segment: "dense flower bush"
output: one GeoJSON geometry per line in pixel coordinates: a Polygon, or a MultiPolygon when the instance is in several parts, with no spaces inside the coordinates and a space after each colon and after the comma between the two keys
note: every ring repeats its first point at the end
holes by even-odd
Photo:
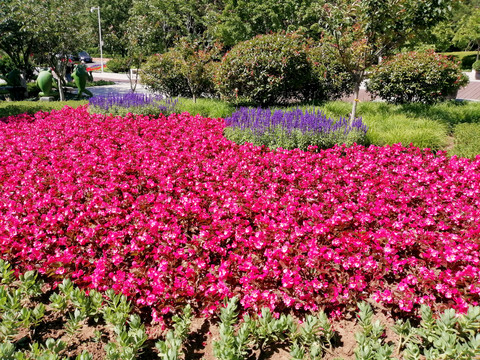
{"type": "Polygon", "coordinates": [[[245,101],[260,105],[272,104],[276,102],[287,101],[293,96],[299,96],[303,91],[305,86],[310,80],[311,75],[310,66],[307,60],[306,47],[303,37],[296,34],[270,34],[258,36],[250,40],[242,42],[234,46],[224,57],[215,77],[215,83],[222,97],[230,101],[245,101]]]}
{"type": "Polygon", "coordinates": [[[154,320],[187,303],[210,314],[225,297],[238,296],[244,308],[257,309],[264,305],[277,311],[284,309],[342,309],[370,296],[388,306],[407,312],[417,309],[423,303],[439,308],[450,306],[463,311],[469,303],[475,305],[480,301],[480,158],[469,160],[397,145],[384,147],[342,146],[319,152],[292,150],[272,150],[251,145],[240,146],[222,137],[225,121],[186,114],[154,117],[135,115],[118,117],[89,114],[85,107],[35,114],[34,121],[0,125],[0,255],[18,270],[35,269],[53,279],[73,278],[77,284],[100,290],[112,288],[129,296],[140,306],[152,306],[154,320]]]}
{"type": "MultiPolygon", "coordinates": [[[[27,113],[23,113],[23,114],[7,116],[8,117],[2,117],[0,118],[0,122],[2,122],[6,124],[27,123],[31,123],[35,121],[35,116],[27,113]]],[[[40,116],[43,114],[40,112],[36,114],[36,116],[40,116]]]]}
{"type": "Polygon", "coordinates": [[[416,52],[402,53],[386,60],[372,69],[367,86],[367,90],[376,96],[379,96],[388,102],[398,104],[416,102],[431,104],[449,97],[455,95],[459,88],[468,83],[468,77],[463,74],[458,64],[454,62],[446,56],[431,51],[426,52],[416,52]]]}
{"type": "Polygon", "coordinates": [[[153,115],[157,115],[161,114],[168,115],[173,113],[178,102],[178,99],[173,99],[159,95],[132,93],[127,94],[114,94],[94,96],[89,99],[90,111],[103,114],[124,115],[128,113],[137,113],[153,115]]]}
{"type": "Polygon", "coordinates": [[[311,67],[311,76],[310,83],[304,87],[303,94],[306,100],[332,100],[341,98],[343,96],[353,93],[353,85],[354,83],[352,75],[349,73],[333,51],[333,45],[323,40],[307,48],[307,58],[311,67]]]}
{"type": "Polygon", "coordinates": [[[223,132],[228,139],[240,144],[250,142],[256,145],[264,145],[272,149],[280,147],[287,149],[297,148],[308,151],[309,146],[316,146],[320,149],[328,148],[338,144],[345,144],[362,143],[365,139],[367,128],[363,123],[361,118],[357,118],[350,127],[348,118],[340,118],[336,120],[329,118],[320,110],[313,108],[305,110],[299,109],[286,111],[257,108],[246,108],[242,107],[225,120],[227,126],[223,132]]]}

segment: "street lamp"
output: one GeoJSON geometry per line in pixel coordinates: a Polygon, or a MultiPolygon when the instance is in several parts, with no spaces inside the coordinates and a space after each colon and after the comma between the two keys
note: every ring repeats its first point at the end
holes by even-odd
{"type": "Polygon", "coordinates": [[[101,61],[101,70],[102,74],[104,72],[103,65],[103,55],[102,48],[103,44],[102,39],[101,28],[100,11],[100,7],[98,6],[96,7],[91,7],[90,11],[93,13],[96,9],[98,12],[98,18],[99,36],[100,55],[101,61]]]}

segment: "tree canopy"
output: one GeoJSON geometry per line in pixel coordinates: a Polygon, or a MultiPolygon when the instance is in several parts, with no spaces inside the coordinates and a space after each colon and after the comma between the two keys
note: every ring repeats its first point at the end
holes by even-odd
{"type": "Polygon", "coordinates": [[[98,46],[98,26],[96,14],[89,11],[92,6],[100,6],[104,49],[110,53],[139,58],[155,53],[163,53],[184,39],[207,48],[218,42],[224,44],[226,50],[238,43],[260,34],[298,31],[308,38],[332,42],[332,51],[353,76],[357,88],[363,79],[365,70],[377,61],[378,57],[386,55],[407,43],[419,43],[415,39],[428,33],[435,34],[431,29],[437,26],[437,30],[448,27],[458,40],[457,44],[463,46],[465,37],[473,36],[478,7],[473,15],[467,11],[480,0],[464,0],[460,6],[457,0],[267,0],[168,0],[88,0],[79,3],[73,0],[3,0],[0,4],[0,47],[23,73],[28,76],[32,53],[36,63],[49,65],[62,77],[62,63],[58,62],[57,54],[73,53],[85,47],[94,48],[98,46]],[[456,17],[462,20],[465,31],[440,21],[456,17]]]}
{"type": "Polygon", "coordinates": [[[333,3],[324,3],[322,21],[325,27],[325,35],[332,44],[334,51],[347,70],[352,74],[354,81],[354,91],[355,97],[351,117],[352,122],[355,116],[357,99],[361,83],[364,78],[366,70],[377,62],[379,57],[387,55],[393,50],[398,48],[407,40],[413,37],[418,30],[428,29],[444,19],[450,8],[452,1],[437,0],[431,1],[403,0],[338,0],[333,3]]]}
{"type": "Polygon", "coordinates": [[[454,43],[461,47],[466,48],[471,46],[476,48],[477,52],[477,60],[479,60],[480,46],[480,8],[475,8],[469,15],[465,15],[459,25],[453,39],[454,43]]]}
{"type": "Polygon", "coordinates": [[[31,71],[31,56],[37,64],[50,66],[59,71],[58,59],[64,55],[73,52],[86,42],[84,32],[85,14],[81,11],[74,11],[76,2],[72,0],[46,0],[42,1],[28,0],[6,0],[0,3],[0,49],[4,51],[21,71],[28,77],[31,71]]]}
{"type": "Polygon", "coordinates": [[[321,32],[319,24],[320,20],[319,14],[323,1],[313,0],[267,0],[263,1],[249,0],[226,0],[224,8],[217,16],[217,21],[211,31],[217,40],[228,46],[232,46],[241,41],[245,41],[257,35],[272,33],[283,31],[290,32],[300,30],[311,37],[318,38],[321,32]]]}

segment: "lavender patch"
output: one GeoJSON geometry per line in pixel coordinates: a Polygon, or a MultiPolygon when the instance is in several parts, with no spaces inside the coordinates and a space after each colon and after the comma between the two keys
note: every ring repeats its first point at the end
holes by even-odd
{"type": "Polygon", "coordinates": [[[225,136],[231,140],[239,143],[250,142],[256,145],[265,145],[271,148],[281,147],[286,149],[299,148],[306,151],[310,145],[320,148],[327,148],[339,144],[346,144],[361,143],[365,141],[365,136],[368,129],[361,118],[355,118],[351,125],[348,118],[333,119],[328,117],[320,110],[313,108],[304,111],[300,109],[286,111],[257,108],[241,108],[233,113],[231,117],[225,119],[226,123],[225,136]]]}
{"type": "Polygon", "coordinates": [[[125,115],[126,112],[139,113],[151,115],[157,115],[161,113],[165,115],[173,113],[178,102],[178,99],[166,98],[161,95],[147,94],[130,93],[121,95],[115,94],[110,94],[102,96],[95,96],[89,99],[89,105],[95,112],[110,113],[117,115],[125,115]]]}

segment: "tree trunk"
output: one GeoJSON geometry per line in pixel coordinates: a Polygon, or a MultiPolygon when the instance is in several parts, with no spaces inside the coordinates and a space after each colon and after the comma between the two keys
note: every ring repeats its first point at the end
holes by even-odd
{"type": "Polygon", "coordinates": [[[59,77],[57,80],[58,85],[58,89],[60,98],[60,101],[65,101],[65,97],[63,89],[63,85],[59,77]]]}
{"type": "Polygon", "coordinates": [[[186,77],[187,83],[192,94],[193,100],[195,104],[196,102],[196,87],[192,85],[192,81],[191,80],[188,76],[186,77]]]}
{"type": "Polygon", "coordinates": [[[363,80],[364,71],[359,72],[361,73],[355,75],[354,78],[354,98],[352,104],[352,110],[350,116],[349,122],[349,126],[352,126],[354,120],[356,116],[357,105],[359,101],[359,93],[361,84],[363,80]]]}
{"type": "Polygon", "coordinates": [[[352,110],[350,116],[349,122],[349,126],[351,127],[356,116],[357,105],[359,101],[359,94],[360,86],[359,84],[355,84],[354,95],[354,97],[352,105],[352,110]]]}
{"type": "Polygon", "coordinates": [[[63,88],[66,84],[65,80],[66,72],[66,66],[62,64],[59,60],[58,60],[54,58],[50,59],[50,67],[56,75],[57,77],[58,90],[59,92],[60,101],[65,101],[65,97],[64,88],[63,88]]]}
{"type": "Polygon", "coordinates": [[[133,94],[136,90],[136,89],[138,82],[138,77],[139,69],[137,68],[134,76],[132,75],[132,71],[130,68],[128,72],[127,71],[127,76],[129,80],[130,84],[130,88],[133,94]]]}
{"type": "Polygon", "coordinates": [[[22,88],[24,89],[23,92],[23,98],[27,98],[28,97],[28,93],[27,80],[26,81],[27,76],[25,75],[26,71],[22,71],[20,76],[20,80],[22,88]]]}

